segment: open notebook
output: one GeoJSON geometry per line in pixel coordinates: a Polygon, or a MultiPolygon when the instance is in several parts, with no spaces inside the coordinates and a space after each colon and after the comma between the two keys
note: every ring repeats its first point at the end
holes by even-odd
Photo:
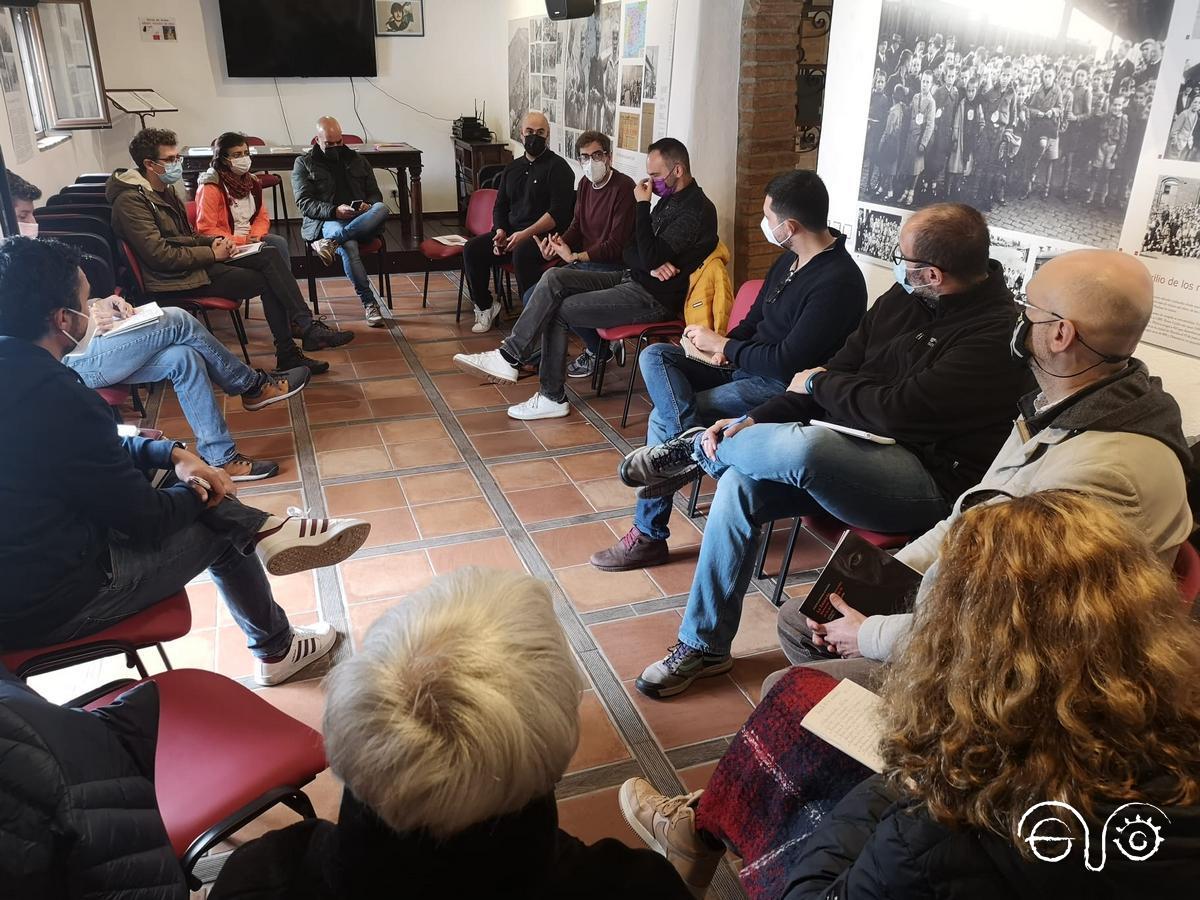
{"type": "Polygon", "coordinates": [[[882,773],[884,763],[879,747],[883,732],[881,698],[866,688],[848,679],[843,679],[823,698],[811,708],[801,721],[801,725],[818,737],[877,773],[882,773]]]}
{"type": "Polygon", "coordinates": [[[126,332],[138,329],[151,324],[161,318],[164,314],[163,310],[154,302],[148,302],[136,308],[134,315],[122,320],[111,329],[103,334],[98,334],[97,338],[102,339],[126,332]]]}

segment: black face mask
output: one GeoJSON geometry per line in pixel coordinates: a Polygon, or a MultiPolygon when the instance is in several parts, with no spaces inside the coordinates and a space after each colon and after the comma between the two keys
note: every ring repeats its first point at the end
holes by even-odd
{"type": "Polygon", "coordinates": [[[524,136],[523,143],[525,149],[528,154],[535,157],[540,156],[547,146],[547,139],[543,136],[539,134],[533,133],[524,136]]]}
{"type": "Polygon", "coordinates": [[[1010,340],[1010,353],[1016,360],[1025,360],[1029,355],[1026,345],[1029,334],[1034,323],[1029,319],[1022,309],[1019,315],[1010,340]]]}

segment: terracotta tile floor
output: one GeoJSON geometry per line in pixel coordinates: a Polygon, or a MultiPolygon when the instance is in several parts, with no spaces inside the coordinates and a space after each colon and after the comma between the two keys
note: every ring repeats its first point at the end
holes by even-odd
{"type": "MultiPolygon", "coordinates": [[[[396,317],[404,338],[363,326],[357,301],[342,280],[319,281],[322,312],[333,325],[356,332],[349,346],[320,354],[332,366],[289,405],[246,413],[237,400],[222,399],[241,452],[279,460],[282,474],[274,479],[242,487],[243,500],[279,514],[291,506],[322,508],[325,515],[364,517],[374,526],[366,547],[336,570],[336,590],[310,572],[271,580],[277,599],[295,623],[333,617],[345,623],[345,651],[351,653],[373,621],[437,575],[470,565],[552,573],[571,609],[601,619],[586,629],[624,691],[617,699],[665,751],[733,734],[751,711],[764,677],[785,664],[775,633],[775,610],[757,591],[745,598],[732,673],[700,682],[686,694],[668,702],[651,701],[632,689],[635,677],[674,642],[702,539],[698,525],[676,510],[672,520],[671,562],[658,568],[621,573],[600,572],[587,563],[592,552],[611,545],[630,529],[635,496],[615,475],[625,447],[615,444],[593,423],[600,422],[634,445],[642,444],[650,405],[642,389],[634,393],[627,427],[619,426],[630,368],[609,371],[603,397],[595,399],[585,381],[569,385],[584,402],[564,419],[525,423],[508,418],[501,406],[527,398],[537,387],[531,378],[513,386],[486,385],[455,370],[452,355],[495,348],[499,335],[477,336],[454,322],[455,281],[436,273],[431,280],[430,308],[421,310],[419,282],[394,275],[396,317]],[[435,403],[449,408],[443,420],[435,403]]],[[[588,841],[610,836],[638,845],[615,805],[616,786],[637,763],[612,711],[591,687],[581,697],[581,738],[567,777],[586,780],[586,789],[559,802],[563,827],[588,841]]],[[[252,659],[213,585],[203,577],[188,588],[194,614],[191,633],[166,647],[175,665],[203,667],[241,679],[252,672],[252,659]]],[[[123,662],[109,659],[36,679],[37,686],[61,699],[124,673],[123,662]]],[[[318,678],[262,691],[266,700],[319,728],[324,696],[318,678]]],[[[189,428],[169,387],[164,387],[156,422],[173,436],[190,437],[189,428]]],[[[341,790],[326,771],[308,788],[320,815],[335,817],[341,790]]],[[[806,572],[824,563],[826,547],[804,532],[791,569],[806,572]]],[[[270,366],[270,337],[257,308],[249,323],[252,358],[270,366]]],[[[294,819],[282,808],[242,830],[234,844],[294,819]]],[[[706,784],[715,759],[678,773],[689,789],[706,784]]],[[[776,571],[791,522],[776,529],[766,569],[776,571]]],[[[216,321],[220,338],[233,343],[228,324],[216,321]]]]}

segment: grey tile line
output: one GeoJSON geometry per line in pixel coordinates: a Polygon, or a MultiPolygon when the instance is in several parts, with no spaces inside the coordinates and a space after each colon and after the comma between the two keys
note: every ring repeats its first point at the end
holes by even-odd
{"type": "Polygon", "coordinates": [[[729,737],[719,737],[701,742],[672,749],[666,752],[668,758],[677,769],[683,769],[719,760],[730,745],[729,737]]]}
{"type": "Polygon", "coordinates": [[[376,546],[358,551],[352,558],[356,560],[372,558],[396,553],[434,549],[466,543],[507,536],[503,528],[492,528],[485,530],[421,539],[393,544],[376,546]]]}
{"type": "Polygon", "coordinates": [[[483,457],[484,461],[488,466],[515,462],[534,461],[548,459],[558,459],[568,456],[613,449],[609,443],[597,442],[576,447],[553,450],[532,451],[495,457],[483,457]]]}
{"type": "Polygon", "coordinates": [[[641,768],[635,759],[631,757],[623,760],[567,774],[559,781],[555,788],[556,797],[559,801],[619,785],[629,778],[641,775],[641,768]]]}
{"type": "Polygon", "coordinates": [[[324,479],[322,485],[326,487],[347,485],[388,478],[427,474],[435,474],[465,469],[465,464],[461,461],[455,462],[384,470],[373,472],[331,477],[324,479]]]}
{"type": "Polygon", "coordinates": [[[393,335],[455,444],[475,476],[487,499],[529,571],[550,586],[557,616],[607,710],[617,724],[619,732],[643,770],[658,789],[673,794],[682,792],[683,786],[669,762],[609,665],[597,649],[588,630],[554,578],[552,570],[540,553],[459,422],[450,410],[412,348],[392,323],[388,323],[393,335]]]}
{"type": "Polygon", "coordinates": [[[623,516],[630,516],[633,512],[635,507],[622,507],[609,510],[602,510],[528,524],[524,527],[532,534],[574,525],[596,523],[623,516]]]}

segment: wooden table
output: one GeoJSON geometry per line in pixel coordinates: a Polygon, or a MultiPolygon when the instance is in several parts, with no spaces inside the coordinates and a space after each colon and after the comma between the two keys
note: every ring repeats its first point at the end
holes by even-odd
{"type": "MultiPolygon", "coordinates": [[[[373,168],[384,169],[394,172],[398,184],[401,225],[403,237],[421,242],[424,238],[421,181],[422,162],[421,151],[406,143],[388,144],[378,150],[372,142],[350,147],[368,160],[373,168]]],[[[256,146],[250,148],[255,171],[286,172],[289,178],[296,159],[311,148],[292,146],[256,146]]],[[[184,174],[190,188],[194,191],[196,178],[210,166],[211,154],[207,146],[203,155],[191,155],[185,150],[183,164],[184,174]]]]}

